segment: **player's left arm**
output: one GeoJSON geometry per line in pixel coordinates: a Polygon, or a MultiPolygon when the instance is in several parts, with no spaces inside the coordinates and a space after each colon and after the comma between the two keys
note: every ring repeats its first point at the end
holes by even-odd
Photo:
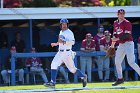
{"type": "Polygon", "coordinates": [[[114,42],[118,41],[119,40],[124,40],[130,37],[130,34],[128,33],[124,33],[123,35],[117,38],[113,37],[112,40],[114,42]]]}

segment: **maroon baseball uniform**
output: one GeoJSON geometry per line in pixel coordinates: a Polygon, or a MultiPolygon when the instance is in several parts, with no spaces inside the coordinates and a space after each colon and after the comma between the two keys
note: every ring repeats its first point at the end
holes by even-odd
{"type": "Polygon", "coordinates": [[[100,51],[100,41],[104,36],[104,35],[100,37],[101,36],[96,35],[94,36],[95,44],[96,44],[95,49],[96,51],[100,51]]]}
{"type": "Polygon", "coordinates": [[[130,37],[124,40],[120,40],[117,42],[122,43],[124,43],[128,41],[133,41],[132,34],[132,27],[131,23],[127,20],[126,19],[120,23],[119,22],[117,19],[114,23],[114,30],[113,34],[117,37],[119,37],[123,35],[125,33],[129,33],[130,35],[130,37]]]}
{"type": "Polygon", "coordinates": [[[114,23],[114,31],[113,33],[116,38],[119,38],[118,43],[119,41],[119,45],[116,51],[115,59],[115,63],[118,76],[118,80],[113,84],[111,85],[115,86],[124,82],[123,79],[122,71],[122,67],[121,65],[124,59],[125,55],[127,56],[127,60],[129,65],[140,75],[140,70],[139,66],[135,63],[134,45],[133,39],[132,36],[132,26],[130,22],[128,20],[124,19],[125,20],[121,20],[123,21],[119,23],[119,22],[117,19],[114,23]]]}
{"type": "Polygon", "coordinates": [[[89,44],[85,38],[82,42],[81,48],[85,48],[85,50],[88,49],[95,48],[95,40],[92,40],[89,44]]]}
{"type": "Polygon", "coordinates": [[[26,65],[29,66],[37,66],[42,65],[40,58],[37,58],[33,57],[28,59],[27,58],[27,62],[26,65]]]}

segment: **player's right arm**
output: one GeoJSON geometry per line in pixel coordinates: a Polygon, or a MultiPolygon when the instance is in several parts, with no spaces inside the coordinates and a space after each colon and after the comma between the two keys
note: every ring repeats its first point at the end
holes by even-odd
{"type": "Polygon", "coordinates": [[[64,36],[60,35],[58,39],[58,42],[54,43],[51,43],[51,45],[52,47],[60,45],[58,44],[60,43],[65,44],[66,43],[65,38],[64,36]]]}
{"type": "Polygon", "coordinates": [[[51,45],[52,47],[60,45],[59,44],[59,42],[55,43],[51,43],[51,45]]]}
{"type": "MultiPolygon", "coordinates": [[[[59,43],[64,43],[64,41],[65,37],[63,35],[59,35],[58,40],[59,41],[55,43],[51,43],[51,46],[54,47],[59,45],[59,43]]],[[[60,33],[61,33],[61,32],[60,31],[60,33]]]]}

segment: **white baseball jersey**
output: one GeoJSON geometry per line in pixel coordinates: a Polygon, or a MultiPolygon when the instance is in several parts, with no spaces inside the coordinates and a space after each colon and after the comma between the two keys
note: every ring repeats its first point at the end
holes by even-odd
{"type": "Polygon", "coordinates": [[[74,46],[75,41],[73,33],[70,29],[68,29],[64,31],[60,31],[59,37],[63,37],[63,40],[66,41],[66,44],[59,43],[59,50],[71,49],[72,47],[73,44],[74,46]]]}
{"type": "Polygon", "coordinates": [[[55,56],[53,60],[51,65],[51,69],[56,69],[63,63],[65,63],[66,67],[68,68],[70,72],[75,73],[77,69],[75,66],[73,59],[74,54],[72,50],[70,49],[72,49],[72,45],[74,45],[75,41],[73,33],[71,30],[68,29],[64,31],[60,31],[59,37],[63,38],[63,39],[66,43],[65,44],[59,43],[59,50],[57,54],[55,56]]]}

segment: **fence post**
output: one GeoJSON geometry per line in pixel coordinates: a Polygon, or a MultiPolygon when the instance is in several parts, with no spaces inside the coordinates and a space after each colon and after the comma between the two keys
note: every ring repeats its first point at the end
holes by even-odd
{"type": "Polygon", "coordinates": [[[15,82],[15,59],[12,53],[11,55],[11,76],[12,80],[11,78],[12,82],[11,80],[11,85],[16,85],[15,82]]]}
{"type": "Polygon", "coordinates": [[[32,19],[30,19],[29,22],[30,34],[30,48],[34,47],[33,46],[33,42],[32,44],[33,41],[32,36],[32,25],[33,27],[32,23],[32,19]]]}

